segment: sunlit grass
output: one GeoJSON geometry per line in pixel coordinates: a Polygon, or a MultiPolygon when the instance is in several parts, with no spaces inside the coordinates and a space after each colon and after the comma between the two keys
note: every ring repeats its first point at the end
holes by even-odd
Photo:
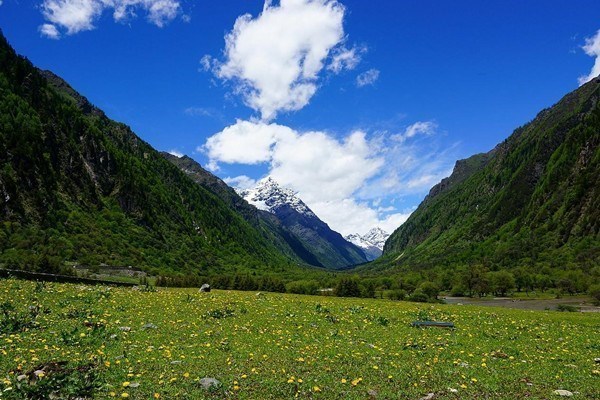
{"type": "MultiPolygon", "coordinates": [[[[434,392],[437,399],[482,398],[505,399],[524,398],[541,399],[553,397],[553,390],[566,389],[583,399],[600,398],[600,366],[593,361],[600,356],[600,314],[541,312],[460,306],[418,304],[380,300],[348,299],[249,292],[219,291],[200,293],[195,289],[177,289],[142,292],[130,289],[61,284],[36,285],[33,281],[0,280],[0,304],[11,304],[15,310],[6,313],[33,323],[12,332],[0,330],[0,385],[2,398],[19,398],[28,379],[17,380],[18,376],[49,362],[69,361],[69,366],[92,364],[97,375],[95,398],[128,397],[134,399],[167,398],[238,398],[242,399],[319,398],[359,399],[372,397],[417,399],[434,392]],[[427,317],[455,323],[457,330],[412,328],[410,322],[427,317]],[[204,389],[199,381],[207,376],[221,381],[220,388],[204,389]]],[[[35,381],[38,386],[53,376],[49,373],[35,381]]]]}

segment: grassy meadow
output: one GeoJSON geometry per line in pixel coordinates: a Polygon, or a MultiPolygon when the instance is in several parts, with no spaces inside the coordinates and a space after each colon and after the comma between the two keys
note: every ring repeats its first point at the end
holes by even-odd
{"type": "Polygon", "coordinates": [[[600,365],[593,360],[600,357],[600,314],[513,310],[473,306],[421,304],[370,299],[354,299],[251,292],[217,291],[202,294],[196,289],[162,289],[152,292],[122,288],[33,282],[8,279],[0,280],[0,399],[90,398],[173,399],[231,398],[236,399],[370,399],[514,399],[519,398],[540,399],[559,398],[553,391],[560,389],[571,391],[574,398],[589,399],[600,398],[600,365]],[[411,327],[412,321],[427,319],[455,322],[456,330],[411,327]],[[206,377],[217,379],[221,385],[207,387],[206,377]]]}

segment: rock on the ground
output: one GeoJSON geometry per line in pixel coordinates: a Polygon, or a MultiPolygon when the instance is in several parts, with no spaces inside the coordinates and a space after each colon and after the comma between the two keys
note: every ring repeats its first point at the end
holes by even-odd
{"type": "Polygon", "coordinates": [[[211,290],[211,289],[210,285],[205,283],[206,284],[203,284],[200,288],[200,292],[210,292],[211,290]]]}
{"type": "Polygon", "coordinates": [[[427,395],[419,399],[422,400],[430,400],[434,399],[435,395],[434,393],[428,393],[427,395]]]}
{"type": "Polygon", "coordinates": [[[559,396],[568,397],[572,397],[573,395],[573,393],[567,390],[565,390],[559,389],[561,390],[556,390],[552,393],[559,396]]]}
{"type": "Polygon", "coordinates": [[[221,383],[221,382],[214,378],[210,378],[207,377],[200,379],[199,384],[206,390],[207,390],[220,387],[221,383]]]}

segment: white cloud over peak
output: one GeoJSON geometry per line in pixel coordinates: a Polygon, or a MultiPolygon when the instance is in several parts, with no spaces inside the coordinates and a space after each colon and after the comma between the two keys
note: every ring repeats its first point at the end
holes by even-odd
{"type": "Polygon", "coordinates": [[[168,153],[176,157],[180,158],[184,156],[184,154],[179,151],[175,149],[172,149],[168,151],[168,153]]]}
{"type": "Polygon", "coordinates": [[[257,181],[245,175],[242,175],[234,177],[227,177],[222,180],[232,187],[244,190],[253,188],[257,185],[257,181]]]}
{"type": "MultiPolygon", "coordinates": [[[[317,89],[318,76],[331,52],[345,41],[343,26],[344,8],[337,0],[281,0],[277,6],[266,0],[261,14],[255,18],[248,14],[238,17],[232,31],[226,35],[225,61],[213,69],[219,78],[232,81],[236,91],[242,95],[246,104],[261,114],[263,120],[268,121],[274,119],[278,112],[298,110],[307,105],[317,89]]],[[[336,54],[335,69],[349,68],[359,61],[355,50],[341,50],[336,54]]],[[[207,59],[202,64],[207,70],[211,65],[207,59]]]]}
{"type": "Polygon", "coordinates": [[[44,36],[55,39],[60,37],[59,27],[69,35],[95,28],[95,23],[105,10],[112,10],[114,20],[120,22],[136,16],[136,10],[140,9],[146,12],[148,21],[159,27],[163,26],[174,19],[179,13],[181,8],[179,0],[44,0],[41,5],[41,11],[47,22],[40,26],[40,31],[44,36]]]}
{"type": "Polygon", "coordinates": [[[260,122],[237,120],[235,124],[227,127],[222,131],[208,138],[204,146],[198,148],[197,150],[206,152],[209,157],[209,162],[208,167],[213,170],[218,169],[217,162],[230,163],[255,164],[271,161],[273,157],[274,147],[277,142],[284,142],[297,135],[292,129],[285,126],[260,122]]]}
{"type": "Polygon", "coordinates": [[[588,75],[581,76],[578,80],[580,86],[588,82],[594,78],[600,75],[600,29],[594,36],[590,38],[586,38],[585,45],[581,47],[588,56],[595,57],[595,61],[591,71],[588,75]]]}
{"type": "MultiPolygon", "coordinates": [[[[268,168],[268,174],[280,184],[296,191],[314,212],[334,229],[344,234],[364,232],[375,226],[379,226],[390,232],[399,226],[410,215],[410,211],[397,212],[388,204],[384,207],[380,206],[381,199],[393,195],[407,195],[425,192],[448,173],[449,159],[432,149],[423,150],[420,146],[395,141],[389,136],[369,139],[364,131],[357,130],[338,138],[328,132],[318,131],[300,132],[283,125],[258,121],[238,120],[235,124],[227,127],[207,140],[205,144],[197,149],[204,152],[209,158],[209,168],[217,171],[220,163],[235,164],[265,164],[268,168]]],[[[253,180],[245,176],[229,177],[224,180],[237,187],[252,186],[253,180]]]]}
{"type": "Polygon", "coordinates": [[[370,85],[372,85],[378,80],[380,73],[380,71],[376,69],[370,69],[358,75],[356,79],[356,84],[358,87],[362,87],[370,85]]]}

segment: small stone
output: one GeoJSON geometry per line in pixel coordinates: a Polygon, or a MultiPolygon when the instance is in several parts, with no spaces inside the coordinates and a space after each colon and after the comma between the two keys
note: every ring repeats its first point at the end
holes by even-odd
{"type": "Polygon", "coordinates": [[[207,377],[200,379],[199,383],[205,390],[209,390],[215,388],[215,389],[220,387],[221,386],[221,382],[214,378],[210,378],[207,377]]]}
{"type": "Polygon", "coordinates": [[[138,382],[132,382],[127,386],[131,388],[136,388],[140,386],[140,383],[138,382]]]}
{"type": "Polygon", "coordinates": [[[24,374],[17,376],[17,381],[19,381],[19,382],[25,379],[27,379],[27,376],[24,374]]]}
{"type": "Polygon", "coordinates": [[[119,327],[120,330],[126,332],[127,332],[131,331],[131,327],[127,326],[123,326],[119,327]]]}
{"type": "Polygon", "coordinates": [[[600,358],[595,358],[594,361],[596,363],[600,363],[600,358]]]}
{"type": "Polygon", "coordinates": [[[368,395],[372,397],[376,397],[378,394],[378,392],[377,391],[373,389],[369,389],[367,392],[368,395]]]}
{"type": "Polygon", "coordinates": [[[559,396],[568,397],[572,397],[573,395],[573,393],[567,390],[562,390],[556,390],[552,393],[559,396]]]}
{"type": "Polygon", "coordinates": [[[427,395],[419,399],[422,400],[430,400],[434,399],[435,395],[434,393],[428,393],[427,395]]]}
{"type": "Polygon", "coordinates": [[[458,391],[457,389],[453,388],[448,388],[448,391],[452,393],[457,393],[458,391]]]}
{"type": "Polygon", "coordinates": [[[45,372],[41,370],[37,370],[33,372],[36,377],[43,376],[45,375],[45,372]]]}
{"type": "Polygon", "coordinates": [[[466,362],[462,362],[459,364],[457,364],[461,367],[465,367],[463,368],[469,367],[469,364],[466,362]]]}
{"type": "Polygon", "coordinates": [[[110,335],[110,339],[114,339],[113,340],[117,338],[119,336],[115,334],[111,334],[113,335],[110,335]]]}
{"type": "Polygon", "coordinates": [[[152,323],[148,323],[144,325],[143,324],[142,329],[155,329],[159,328],[154,324],[152,323]]]}

